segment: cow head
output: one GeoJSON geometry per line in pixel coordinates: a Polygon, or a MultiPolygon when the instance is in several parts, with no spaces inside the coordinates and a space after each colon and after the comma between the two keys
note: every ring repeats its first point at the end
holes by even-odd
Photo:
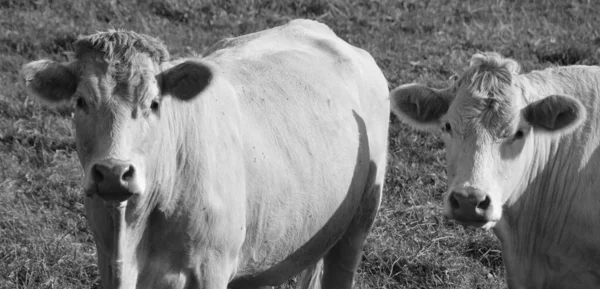
{"type": "Polygon", "coordinates": [[[205,64],[195,61],[187,61],[167,69],[168,52],[162,43],[153,38],[131,32],[110,31],[81,38],[74,43],[75,61],[63,64],[48,60],[34,61],[23,66],[21,74],[29,93],[51,104],[71,103],[75,106],[74,121],[78,156],[85,173],[84,188],[88,196],[97,195],[107,201],[123,201],[132,196],[143,195],[148,191],[151,165],[160,153],[153,145],[166,131],[157,129],[162,117],[169,108],[169,96],[181,100],[190,100],[199,94],[210,83],[211,71],[205,64]]]}
{"type": "Polygon", "coordinates": [[[503,207],[513,194],[526,184],[528,170],[532,165],[535,146],[534,135],[540,133],[556,135],[567,133],[578,126],[585,118],[585,111],[581,102],[567,95],[556,95],[526,96],[527,90],[518,80],[519,66],[515,61],[503,58],[494,53],[473,55],[470,66],[456,81],[450,88],[439,90],[416,84],[403,85],[393,90],[390,94],[393,112],[403,121],[417,129],[424,130],[441,130],[446,147],[448,184],[448,190],[444,202],[444,215],[466,225],[491,227],[502,217],[503,207]]]}

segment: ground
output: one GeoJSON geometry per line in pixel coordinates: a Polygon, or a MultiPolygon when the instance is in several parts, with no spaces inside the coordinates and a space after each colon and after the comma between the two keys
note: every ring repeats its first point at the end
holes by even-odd
{"type": "MultiPolygon", "coordinates": [[[[556,65],[582,64],[597,65],[600,60],[600,5],[594,0],[441,0],[194,0],[106,1],[0,0],[0,288],[101,288],[95,260],[95,249],[84,214],[79,183],[82,175],[76,155],[71,122],[71,107],[47,107],[26,96],[18,77],[20,66],[28,61],[44,58],[65,61],[72,42],[79,36],[113,28],[128,29],[158,37],[165,41],[173,57],[199,53],[220,39],[261,30],[284,23],[294,18],[316,19],[330,26],[340,37],[372,54],[388,79],[391,89],[402,83],[418,82],[438,87],[445,87],[452,76],[465,68],[471,55],[479,51],[495,51],[519,61],[525,71],[556,65]]],[[[441,202],[446,183],[444,148],[438,134],[417,133],[390,116],[389,164],[382,206],[366,245],[355,288],[506,288],[499,244],[491,232],[463,228],[441,216],[441,202]]]]}

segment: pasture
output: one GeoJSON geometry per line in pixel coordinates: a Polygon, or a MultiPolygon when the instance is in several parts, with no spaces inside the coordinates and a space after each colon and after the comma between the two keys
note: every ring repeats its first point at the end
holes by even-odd
{"type": "MultiPolygon", "coordinates": [[[[495,51],[519,61],[524,72],[551,66],[575,64],[598,65],[600,61],[600,3],[595,0],[439,0],[148,0],[93,1],[65,0],[0,0],[0,288],[101,288],[95,261],[95,247],[85,219],[80,184],[82,174],[77,157],[71,122],[72,107],[47,107],[27,97],[17,75],[21,65],[29,61],[44,58],[66,61],[65,51],[70,51],[72,43],[77,37],[112,28],[122,28],[158,37],[165,42],[173,58],[202,52],[220,39],[258,31],[285,23],[294,18],[315,19],[328,25],[343,39],[371,53],[385,74],[391,89],[402,83],[417,82],[442,88],[449,83],[448,79],[465,68],[471,55],[480,51],[495,51]]],[[[441,214],[442,196],[446,189],[444,145],[436,134],[417,133],[391,115],[388,168],[382,206],[367,242],[355,288],[506,288],[500,246],[491,232],[464,228],[444,219],[441,214]]],[[[290,280],[283,288],[291,288],[295,280],[290,280]]]]}

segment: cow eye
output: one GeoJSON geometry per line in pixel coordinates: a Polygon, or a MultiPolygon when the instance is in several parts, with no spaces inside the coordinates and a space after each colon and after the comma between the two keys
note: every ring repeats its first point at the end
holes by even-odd
{"type": "Polygon", "coordinates": [[[515,133],[514,138],[515,140],[522,139],[524,136],[524,132],[521,130],[519,130],[515,133]]]}
{"type": "Polygon", "coordinates": [[[76,98],[76,107],[80,109],[85,109],[87,108],[87,104],[84,98],[80,96],[76,98]]]}
{"type": "Polygon", "coordinates": [[[452,128],[450,124],[449,123],[445,123],[443,130],[445,132],[450,133],[452,130],[452,128]]]}
{"type": "Polygon", "coordinates": [[[159,102],[155,100],[154,102],[153,100],[150,107],[152,111],[157,111],[159,107],[159,102]]]}

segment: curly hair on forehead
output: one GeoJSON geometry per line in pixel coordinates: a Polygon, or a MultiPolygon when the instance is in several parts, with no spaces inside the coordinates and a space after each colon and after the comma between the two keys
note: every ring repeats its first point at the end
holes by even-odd
{"type": "Polygon", "coordinates": [[[89,51],[95,51],[102,52],[106,61],[111,62],[129,62],[133,56],[139,53],[145,54],[159,64],[169,60],[169,54],[163,42],[158,39],[143,34],[139,34],[132,31],[110,30],[106,32],[101,32],[80,38],[74,42],[75,55],[78,59],[85,53],[89,51]]]}
{"type": "Polygon", "coordinates": [[[515,61],[511,59],[502,57],[499,53],[488,52],[475,54],[471,59],[469,67],[460,77],[457,82],[458,87],[466,88],[475,105],[470,106],[471,112],[469,115],[479,120],[478,122],[491,131],[493,135],[501,135],[506,125],[510,123],[513,119],[513,96],[511,90],[514,81],[520,70],[519,64],[515,61]]]}
{"type": "Polygon", "coordinates": [[[81,59],[84,54],[91,52],[100,52],[103,61],[107,62],[114,77],[118,79],[126,79],[131,77],[132,73],[132,65],[137,61],[140,54],[146,55],[155,62],[160,64],[169,60],[169,54],[163,42],[155,38],[143,34],[139,34],[132,31],[112,30],[105,32],[100,32],[79,38],[74,44],[74,54],[77,59],[81,59]]]}
{"type": "Polygon", "coordinates": [[[469,67],[462,75],[457,82],[459,86],[467,85],[470,90],[485,97],[494,97],[504,95],[505,91],[511,86],[512,82],[513,76],[519,73],[520,67],[518,63],[511,59],[502,57],[500,54],[493,52],[479,53],[472,56],[469,67]]]}

